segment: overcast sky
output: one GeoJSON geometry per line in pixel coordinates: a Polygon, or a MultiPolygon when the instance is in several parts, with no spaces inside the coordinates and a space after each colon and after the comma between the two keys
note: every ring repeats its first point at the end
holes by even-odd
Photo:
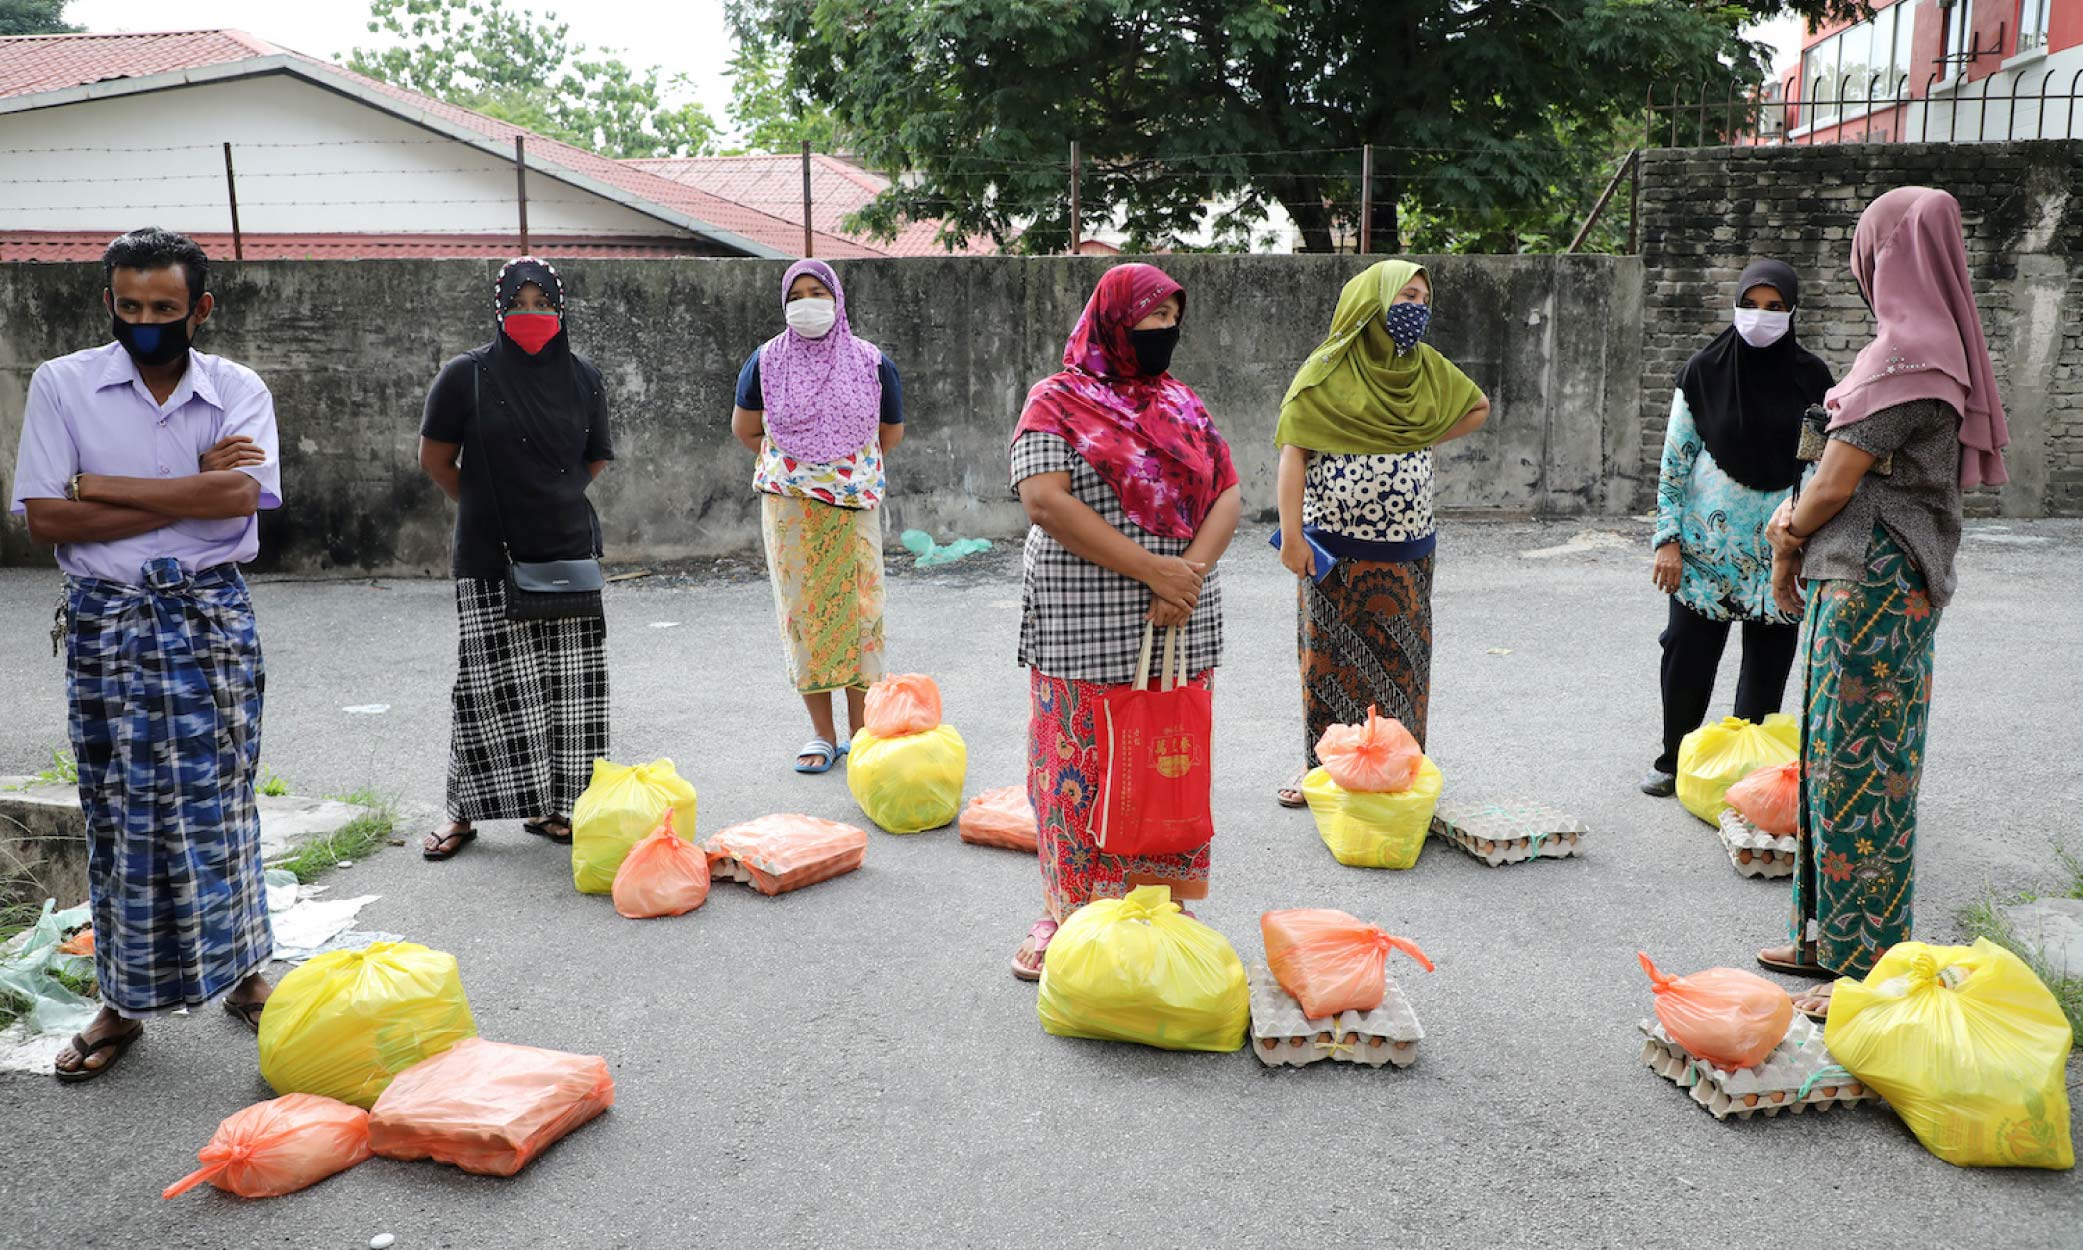
{"type": "MultiPolygon", "coordinates": [[[[510,2],[510,6],[554,13],[570,25],[572,38],[589,46],[619,50],[625,60],[639,65],[656,63],[670,72],[687,74],[698,98],[722,125],[730,88],[724,70],[733,50],[724,19],[724,0],[586,0],[582,3],[546,3],[542,0],[510,2]]],[[[369,7],[365,0],[200,0],[72,0],[65,8],[66,20],[96,32],[223,28],[241,29],[278,45],[328,60],[341,60],[355,46],[378,46],[382,42],[367,31],[369,7]]]]}
{"type": "MultiPolygon", "coordinates": [[[[592,47],[614,49],[634,64],[656,63],[668,71],[687,75],[695,94],[719,125],[727,125],[728,80],[723,72],[733,50],[724,19],[724,0],[586,0],[582,3],[553,4],[523,0],[518,6],[556,13],[570,25],[573,38],[592,47]]],[[[226,27],[244,30],[279,45],[328,60],[341,60],[352,47],[380,44],[367,30],[368,4],[361,0],[186,0],[171,6],[163,0],[71,0],[65,10],[67,20],[97,32],[140,31],[226,27]]],[[[1787,18],[1764,25],[1752,37],[1769,39],[1782,49],[1782,64],[1798,54],[1802,32],[1797,19],[1787,18]]]]}

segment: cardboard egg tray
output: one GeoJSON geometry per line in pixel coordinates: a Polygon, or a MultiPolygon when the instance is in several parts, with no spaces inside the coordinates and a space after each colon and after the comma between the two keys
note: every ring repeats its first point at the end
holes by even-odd
{"type": "Polygon", "coordinates": [[[1693,1100],[1721,1121],[1732,1116],[1747,1120],[1760,1113],[1771,1119],[1784,1111],[1797,1115],[1810,1108],[1826,1112],[1830,1107],[1878,1100],[1878,1095],[1837,1066],[1824,1044],[1822,1028],[1797,1012],[1790,1025],[1788,1035],[1762,1063],[1753,1067],[1727,1070],[1693,1057],[1655,1021],[1643,1020],[1638,1025],[1645,1038],[1641,1058],[1653,1071],[1689,1092],[1693,1100]],[[1836,1072],[1811,1081],[1812,1076],[1832,1070],[1836,1072]]]}
{"type": "Polygon", "coordinates": [[[1589,830],[1582,821],[1547,804],[1527,799],[1476,801],[1441,798],[1430,831],[1491,867],[1543,858],[1562,858],[1582,856],[1582,838],[1589,830]]]}
{"type": "Polygon", "coordinates": [[[1267,1067],[1304,1066],[1326,1059],[1378,1068],[1390,1064],[1402,1069],[1414,1063],[1423,1031],[1407,999],[1394,978],[1384,970],[1385,994],[1381,1005],[1369,1011],[1346,1011],[1331,1017],[1306,1017],[1298,1000],[1282,988],[1265,962],[1258,962],[1248,972],[1251,1007],[1252,1051],[1267,1067]]]}
{"type": "Polygon", "coordinates": [[[1719,821],[1720,838],[1736,871],[1747,878],[1780,878],[1792,876],[1796,868],[1797,838],[1793,835],[1779,836],[1764,832],[1733,808],[1724,808],[1719,821]]]}

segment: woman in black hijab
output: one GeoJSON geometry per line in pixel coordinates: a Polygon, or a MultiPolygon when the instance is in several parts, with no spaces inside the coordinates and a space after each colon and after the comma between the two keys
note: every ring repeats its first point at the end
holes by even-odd
{"type": "Polygon", "coordinates": [[[527,831],[564,845],[571,841],[570,814],[597,758],[608,754],[608,702],[604,622],[596,612],[556,619],[509,619],[509,571],[513,564],[598,558],[600,524],[585,493],[613,455],[602,376],[569,346],[562,282],[550,264],[525,256],[504,265],[495,282],[493,309],[498,327],[492,342],[447,362],[426,401],[419,447],[422,469],[458,506],[452,556],[460,625],[458,673],[452,696],[452,734],[447,785],[447,824],[427,835],[422,852],[430,860],[447,860],[476,838],[478,820],[519,819],[527,831]]]}
{"type": "Polygon", "coordinates": [[[1704,720],[1732,622],[1742,623],[1743,655],[1733,714],[1755,722],[1779,710],[1798,641],[1798,625],[1778,610],[1771,589],[1772,554],[1763,532],[1774,511],[1801,475],[1797,453],[1802,416],[1834,383],[1827,365],[1800,346],[1793,331],[1800,283],[1792,267],[1768,258],[1751,263],[1738,280],[1731,324],[1691,358],[1679,374],[1661,462],[1653,580],[1670,598],[1668,625],[1662,636],[1663,747],[1640,789],[1659,798],[1674,793],[1677,752],[1683,738],[1704,720]]]}

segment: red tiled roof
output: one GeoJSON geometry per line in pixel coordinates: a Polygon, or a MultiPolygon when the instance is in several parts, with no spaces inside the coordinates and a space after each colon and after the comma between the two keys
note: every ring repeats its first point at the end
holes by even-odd
{"type": "MultiPolygon", "coordinates": [[[[514,236],[414,234],[248,234],[241,238],[244,260],[489,258],[508,259],[518,251],[518,241],[514,236]]],[[[98,262],[113,237],[108,231],[0,231],[0,262],[98,262]]],[[[530,252],[548,258],[663,258],[695,254],[689,238],[617,239],[530,236],[530,252]]],[[[196,233],[191,236],[213,260],[230,260],[234,255],[233,239],[229,233],[196,233]]]]}
{"type": "MultiPolygon", "coordinates": [[[[800,154],[756,154],[729,157],[653,158],[625,161],[629,165],[800,225],[802,218],[802,166],[800,154]]],[[[947,255],[950,251],[935,240],[939,222],[912,222],[888,243],[844,230],[843,219],[865,206],[889,186],[888,180],[838,157],[813,153],[811,173],[811,205],[813,224],[820,235],[840,236],[888,257],[947,255]]],[[[987,237],[972,239],[955,254],[990,254],[998,249],[987,237]]]]}
{"type": "MultiPolygon", "coordinates": [[[[56,90],[98,82],[194,69],[283,54],[317,72],[340,79],[509,147],[517,136],[524,138],[531,157],[610,185],[644,203],[673,210],[786,255],[796,255],[802,246],[802,225],[622,162],[530,132],[521,127],[349,71],[335,64],[271,44],[237,31],[215,30],[145,34],[65,35],[0,38],[0,97],[56,90]]],[[[880,251],[838,235],[820,233],[814,243],[819,256],[873,256],[880,251]]]]}

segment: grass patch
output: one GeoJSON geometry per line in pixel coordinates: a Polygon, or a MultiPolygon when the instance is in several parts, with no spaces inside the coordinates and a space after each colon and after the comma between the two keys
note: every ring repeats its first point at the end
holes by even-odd
{"type": "MultiPolygon", "coordinates": [[[[2040,895],[2025,892],[2007,900],[1990,893],[1961,911],[1958,918],[1969,938],[1983,937],[2018,954],[2053,994],[2069,1022],[2078,1044],[2083,1044],[2083,976],[2057,977],[2026,943],[2019,939],[2004,912],[2007,907],[2036,900],[2040,895]]],[[[2065,880],[2055,897],[2083,899],[2083,856],[2065,845],[2057,845],[2055,853],[2065,880]]]]}
{"type": "Polygon", "coordinates": [[[274,797],[284,796],[290,793],[290,788],[287,781],[270,770],[265,779],[258,787],[258,794],[274,797]]]}
{"type": "Polygon", "coordinates": [[[75,758],[67,751],[55,748],[50,751],[50,764],[20,783],[8,788],[17,791],[25,791],[34,785],[78,784],[78,770],[75,758]]]}
{"type": "Polygon", "coordinates": [[[362,859],[388,842],[395,828],[396,802],[368,787],[348,795],[339,796],[341,801],[372,809],[369,813],[354,820],[328,836],[311,840],[272,866],[287,869],[296,875],[300,883],[311,883],[342,862],[362,859]]]}

